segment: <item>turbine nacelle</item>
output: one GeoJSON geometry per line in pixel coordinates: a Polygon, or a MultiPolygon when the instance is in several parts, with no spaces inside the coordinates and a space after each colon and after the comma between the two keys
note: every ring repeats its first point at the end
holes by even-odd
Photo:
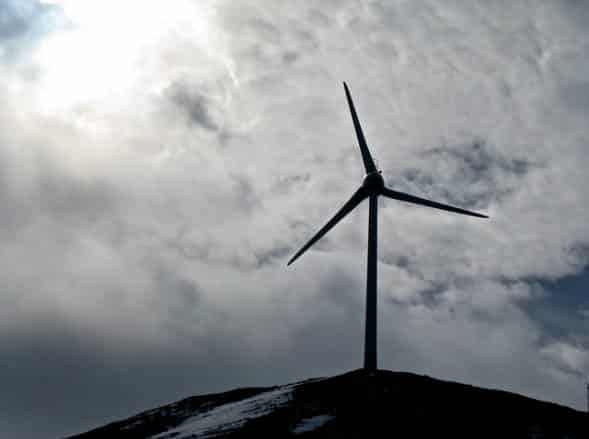
{"type": "Polygon", "coordinates": [[[380,171],[374,171],[369,173],[365,176],[363,181],[362,186],[367,192],[370,195],[374,195],[379,194],[384,187],[385,187],[383,178],[380,171]]]}

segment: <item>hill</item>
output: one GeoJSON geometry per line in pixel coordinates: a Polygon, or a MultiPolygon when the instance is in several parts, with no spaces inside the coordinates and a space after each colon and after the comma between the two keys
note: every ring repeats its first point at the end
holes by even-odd
{"type": "Polygon", "coordinates": [[[408,373],[379,370],[375,372],[358,370],[330,378],[312,379],[287,385],[265,388],[244,388],[222,393],[190,397],[72,437],[78,439],[116,438],[135,439],[141,438],[178,439],[213,437],[244,438],[254,437],[349,438],[369,437],[428,438],[484,438],[589,439],[589,414],[569,408],[507,392],[480,388],[408,373]]]}

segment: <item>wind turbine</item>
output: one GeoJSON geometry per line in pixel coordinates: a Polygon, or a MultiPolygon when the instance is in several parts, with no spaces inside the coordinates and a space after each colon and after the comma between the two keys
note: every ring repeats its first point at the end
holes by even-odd
{"type": "Polygon", "coordinates": [[[345,204],[290,260],[287,265],[291,264],[365,199],[369,199],[368,249],[367,258],[367,280],[364,367],[367,370],[377,370],[377,225],[378,197],[381,195],[392,199],[444,210],[451,212],[483,218],[488,218],[488,216],[396,191],[386,187],[380,171],[376,167],[367,145],[355,108],[350,92],[346,83],[344,82],[345,92],[361,153],[366,173],[362,184],[345,204]]]}

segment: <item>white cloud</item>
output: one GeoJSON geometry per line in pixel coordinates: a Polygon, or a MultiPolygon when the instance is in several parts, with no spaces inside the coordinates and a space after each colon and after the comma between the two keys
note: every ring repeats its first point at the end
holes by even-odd
{"type": "MultiPolygon", "coordinates": [[[[553,279],[582,270],[586,263],[588,200],[584,187],[587,177],[586,78],[588,32],[578,17],[585,9],[563,2],[516,2],[501,6],[480,2],[324,2],[320,3],[209,1],[194,22],[182,7],[198,13],[199,5],[178,0],[151,14],[119,16],[112,35],[100,14],[78,17],[77,27],[49,37],[23,60],[2,64],[0,156],[2,264],[1,326],[15,340],[36,340],[45,332],[58,345],[69,338],[53,327],[63,325],[92,346],[97,343],[110,364],[131,367],[133,354],[151,371],[145,380],[129,377],[129,388],[142,388],[157,375],[149,397],[132,392],[119,412],[95,412],[95,418],[77,420],[79,428],[186,394],[173,368],[191,370],[195,393],[251,383],[271,384],[313,375],[333,373],[361,365],[366,209],[363,205],[291,268],[285,269],[286,257],[340,207],[362,179],[362,169],[340,81],[348,80],[370,145],[389,183],[402,190],[487,211],[492,219],[483,221],[382,200],[380,212],[380,367],[407,370],[512,390],[582,408],[582,393],[576,393],[578,374],[587,370],[585,333],[574,340],[555,340],[519,306],[542,294],[528,279],[553,279]],[[92,36],[94,50],[77,49],[49,57],[61,38],[72,38],[77,31],[92,36]],[[149,45],[140,44],[146,23],[166,18],[166,32],[149,33],[149,45]],[[161,373],[171,352],[179,359],[161,373]]],[[[14,351],[8,337],[0,342],[0,357],[14,351]]],[[[112,380],[93,377],[98,389],[112,385],[112,380]]],[[[82,349],[73,349],[72,357],[95,358],[82,349]]],[[[68,422],[65,405],[55,432],[68,422]]],[[[112,399],[112,388],[96,398],[112,399]]],[[[83,372],[59,363],[73,374],[83,372]]]]}
{"type": "Polygon", "coordinates": [[[546,345],[542,350],[542,354],[552,362],[556,373],[562,373],[563,369],[578,374],[581,379],[582,379],[589,367],[589,352],[581,346],[579,346],[574,343],[561,341],[546,345]]]}

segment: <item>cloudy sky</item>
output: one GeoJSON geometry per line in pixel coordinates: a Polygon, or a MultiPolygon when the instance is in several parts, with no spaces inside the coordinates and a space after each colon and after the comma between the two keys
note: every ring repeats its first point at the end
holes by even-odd
{"type": "Polygon", "coordinates": [[[582,1],[445,1],[331,0],[289,2],[280,0],[58,1],[0,0],[0,437],[40,438],[71,434],[190,395],[336,374],[360,367],[363,357],[365,252],[367,225],[366,202],[288,270],[284,263],[351,195],[364,173],[341,83],[349,82],[368,141],[388,184],[396,189],[490,214],[488,221],[381,200],[379,240],[379,366],[512,391],[584,409],[584,382],[589,374],[589,170],[589,3],[582,1]]]}

